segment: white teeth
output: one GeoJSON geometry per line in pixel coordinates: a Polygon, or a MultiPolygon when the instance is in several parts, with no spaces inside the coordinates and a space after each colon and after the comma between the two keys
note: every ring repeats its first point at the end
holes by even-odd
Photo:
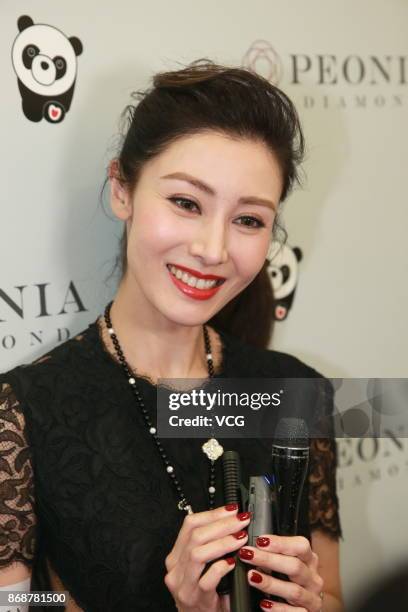
{"type": "Polygon", "coordinates": [[[173,275],[180,279],[185,283],[192,287],[195,287],[199,289],[208,289],[213,287],[217,284],[217,280],[210,280],[200,279],[187,273],[188,272],[183,272],[179,269],[174,266],[170,266],[170,270],[173,275]]]}
{"type": "Polygon", "coordinates": [[[206,289],[214,287],[216,285],[217,281],[213,280],[204,280],[204,288],[206,289]]]}

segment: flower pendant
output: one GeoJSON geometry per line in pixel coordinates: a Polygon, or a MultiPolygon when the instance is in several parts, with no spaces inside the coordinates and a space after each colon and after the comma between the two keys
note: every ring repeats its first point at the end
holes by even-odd
{"type": "Polygon", "coordinates": [[[202,449],[203,451],[211,461],[215,461],[223,454],[224,450],[220,443],[214,438],[212,438],[202,445],[202,449]]]}

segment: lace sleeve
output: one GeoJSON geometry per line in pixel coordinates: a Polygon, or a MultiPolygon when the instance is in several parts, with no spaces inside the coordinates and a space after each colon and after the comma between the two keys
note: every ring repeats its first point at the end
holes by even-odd
{"type": "Polygon", "coordinates": [[[320,408],[322,412],[325,434],[323,438],[318,437],[312,438],[310,448],[309,491],[309,518],[310,530],[320,529],[334,539],[343,538],[339,513],[339,504],[336,487],[337,463],[337,444],[334,436],[333,421],[333,402],[334,390],[332,384],[326,379],[321,378],[319,382],[320,408]]]}
{"type": "Polygon", "coordinates": [[[33,563],[36,531],[36,519],[34,511],[34,493],[33,474],[30,449],[26,437],[26,426],[23,411],[10,385],[0,380],[0,568],[4,568],[12,562],[21,561],[31,568],[33,563]]]}

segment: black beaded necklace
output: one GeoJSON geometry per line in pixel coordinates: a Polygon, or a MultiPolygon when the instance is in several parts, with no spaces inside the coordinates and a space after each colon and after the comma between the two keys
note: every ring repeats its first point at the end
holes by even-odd
{"type": "MultiPolygon", "coordinates": [[[[135,374],[127,363],[115,332],[111,324],[110,312],[113,301],[106,305],[104,313],[104,319],[119,361],[127,378],[151,436],[158,450],[166,469],[175,487],[179,499],[178,508],[185,511],[189,514],[193,513],[192,507],[188,502],[180,483],[176,475],[174,467],[171,463],[158,437],[156,429],[150,419],[149,414],[142,397],[136,382],[135,374]]],[[[210,466],[209,485],[208,489],[209,495],[209,509],[214,508],[215,482],[215,460],[222,455],[223,451],[222,447],[215,438],[210,438],[206,443],[202,445],[202,450],[206,454],[210,461],[210,466]]],[[[209,378],[214,377],[214,370],[210,340],[207,328],[203,325],[204,340],[209,378]]]]}

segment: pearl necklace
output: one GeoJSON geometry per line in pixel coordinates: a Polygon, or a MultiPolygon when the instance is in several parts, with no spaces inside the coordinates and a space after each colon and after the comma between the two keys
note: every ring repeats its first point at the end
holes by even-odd
{"type": "MultiPolygon", "coordinates": [[[[104,318],[108,332],[111,338],[119,361],[127,378],[140,409],[149,432],[158,450],[164,464],[167,472],[175,487],[179,498],[178,509],[185,511],[189,514],[193,513],[192,507],[188,502],[180,483],[164,449],[157,435],[157,431],[151,421],[135,379],[135,374],[127,363],[115,332],[111,324],[110,312],[113,300],[105,307],[104,318]]],[[[210,509],[214,509],[215,481],[215,462],[223,453],[223,448],[213,436],[207,442],[202,445],[202,449],[210,461],[209,491],[209,505],[210,509]]],[[[214,376],[214,370],[210,340],[206,326],[203,324],[203,329],[207,363],[209,376],[210,378],[214,376]]]]}

